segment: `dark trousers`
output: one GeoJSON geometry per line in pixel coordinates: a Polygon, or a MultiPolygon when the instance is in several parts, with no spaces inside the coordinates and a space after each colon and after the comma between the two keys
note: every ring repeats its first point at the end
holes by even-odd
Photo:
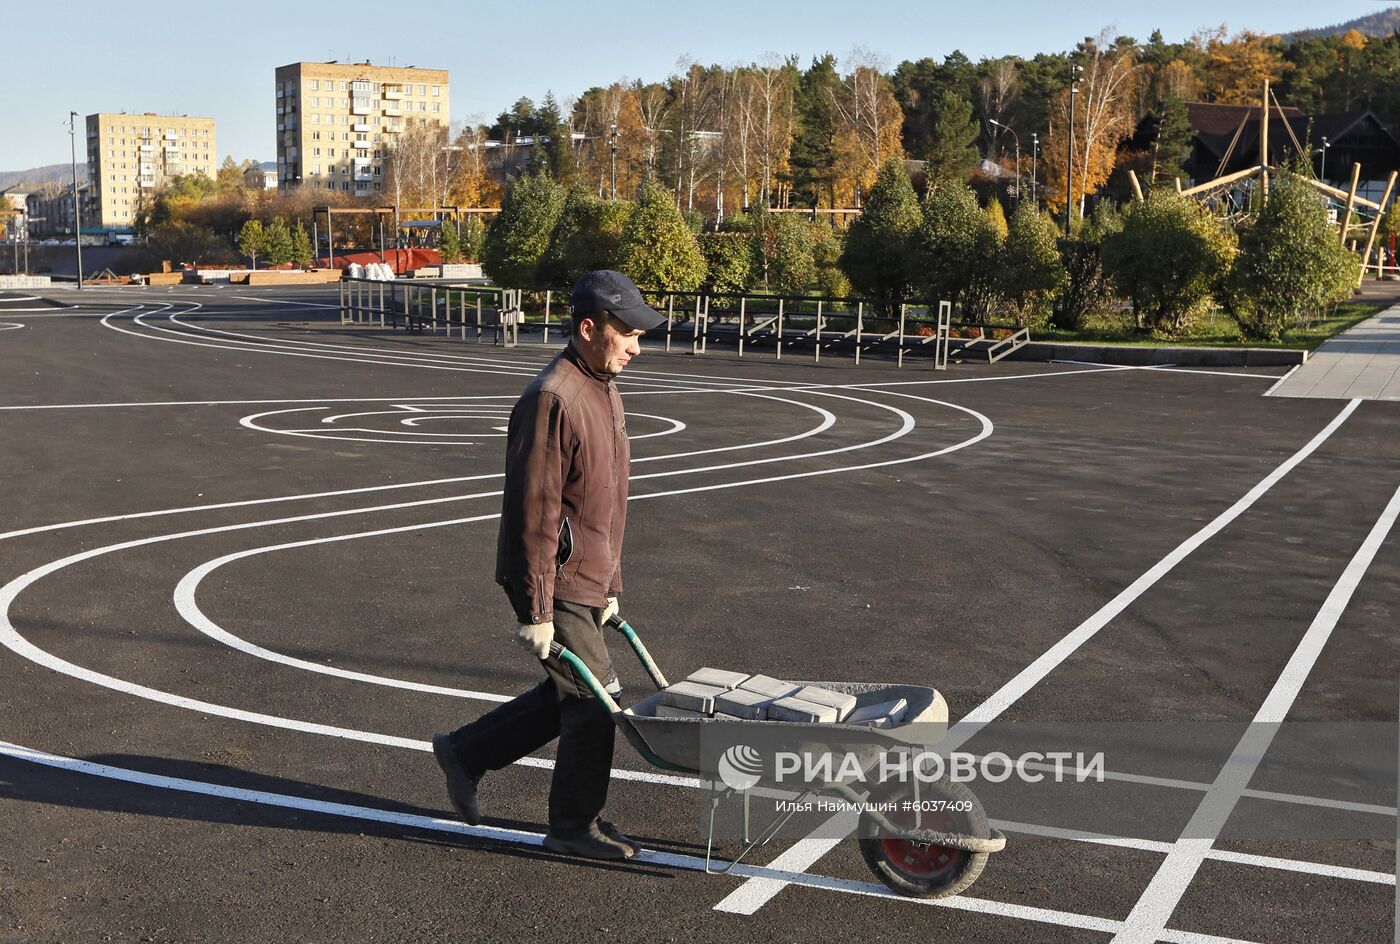
{"type": "MultiPolygon", "coordinates": [[[[554,836],[573,836],[588,830],[606,805],[616,728],[606,708],[578,684],[570,670],[552,657],[543,664],[550,677],[532,689],[449,734],[450,740],[461,761],[475,778],[507,766],[558,738],[559,742],[549,797],[549,827],[554,836]]],[[[601,609],[555,600],[555,639],[578,655],[610,690],[617,688],[600,627],[601,609]]]]}

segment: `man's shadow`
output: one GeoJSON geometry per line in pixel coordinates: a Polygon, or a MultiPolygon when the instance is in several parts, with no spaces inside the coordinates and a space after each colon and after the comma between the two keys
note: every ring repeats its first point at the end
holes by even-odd
{"type": "MultiPolygon", "coordinates": [[[[672,878],[675,870],[641,863],[610,862],[557,855],[545,849],[487,835],[474,835],[423,825],[390,822],[276,804],[283,798],[349,806],[383,812],[460,822],[454,813],[407,804],[376,796],[264,774],[228,765],[125,754],[99,754],[82,759],[88,762],[142,774],[192,781],[215,789],[199,792],[64,769],[0,754],[0,800],[231,825],[244,825],[382,838],[434,846],[471,849],[515,858],[570,862],[594,868],[672,878]],[[268,802],[217,795],[218,786],[270,795],[268,802]]],[[[487,817],[482,826],[539,834],[542,824],[487,817]]],[[[668,840],[660,850],[655,838],[638,837],[647,849],[690,855],[698,847],[668,840]]]]}

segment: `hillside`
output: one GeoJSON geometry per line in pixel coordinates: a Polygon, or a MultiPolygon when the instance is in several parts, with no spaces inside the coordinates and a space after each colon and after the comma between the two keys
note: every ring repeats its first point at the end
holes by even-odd
{"type": "Polygon", "coordinates": [[[1288,39],[1302,39],[1340,35],[1354,29],[1368,36],[1377,37],[1388,36],[1400,28],[1400,7],[1393,7],[1339,24],[1321,28],[1299,31],[1289,35],[1288,39]]]}
{"type": "MultiPolygon", "coordinates": [[[[50,181],[62,183],[71,180],[71,165],[67,163],[48,165],[16,171],[0,171],[0,190],[20,186],[36,188],[50,181]]],[[[86,180],[86,165],[79,165],[78,174],[80,182],[86,180]]]]}

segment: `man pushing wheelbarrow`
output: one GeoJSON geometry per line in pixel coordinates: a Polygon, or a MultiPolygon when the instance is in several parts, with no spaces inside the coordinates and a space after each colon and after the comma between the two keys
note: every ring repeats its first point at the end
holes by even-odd
{"type": "Polygon", "coordinates": [[[569,345],[534,378],[513,408],[507,432],[505,482],[498,541],[496,581],[504,587],[517,619],[515,639],[544,663],[546,681],[458,730],[433,737],[434,756],[444,773],[452,804],[469,824],[480,823],[476,786],[487,772],[503,768],[558,738],[559,742],[549,797],[549,830],[543,844],[551,851],[600,859],[622,859],[638,854],[640,846],[600,817],[607,799],[615,732],[613,719],[576,672],[549,651],[555,641],[579,657],[611,695],[621,692],[601,630],[617,609],[622,586],[621,555],[627,507],[630,452],[621,399],[613,380],[640,351],[640,335],[664,322],[664,317],[646,305],[637,287],[624,275],[608,270],[586,273],[574,286],[571,297],[572,335],[569,345]]]}

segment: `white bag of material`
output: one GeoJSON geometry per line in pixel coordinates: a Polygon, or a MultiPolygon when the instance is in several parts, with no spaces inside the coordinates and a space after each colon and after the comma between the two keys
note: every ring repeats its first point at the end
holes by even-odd
{"type": "Polygon", "coordinates": [[[357,263],[350,263],[348,274],[351,279],[361,279],[365,278],[365,267],[357,263]]]}

